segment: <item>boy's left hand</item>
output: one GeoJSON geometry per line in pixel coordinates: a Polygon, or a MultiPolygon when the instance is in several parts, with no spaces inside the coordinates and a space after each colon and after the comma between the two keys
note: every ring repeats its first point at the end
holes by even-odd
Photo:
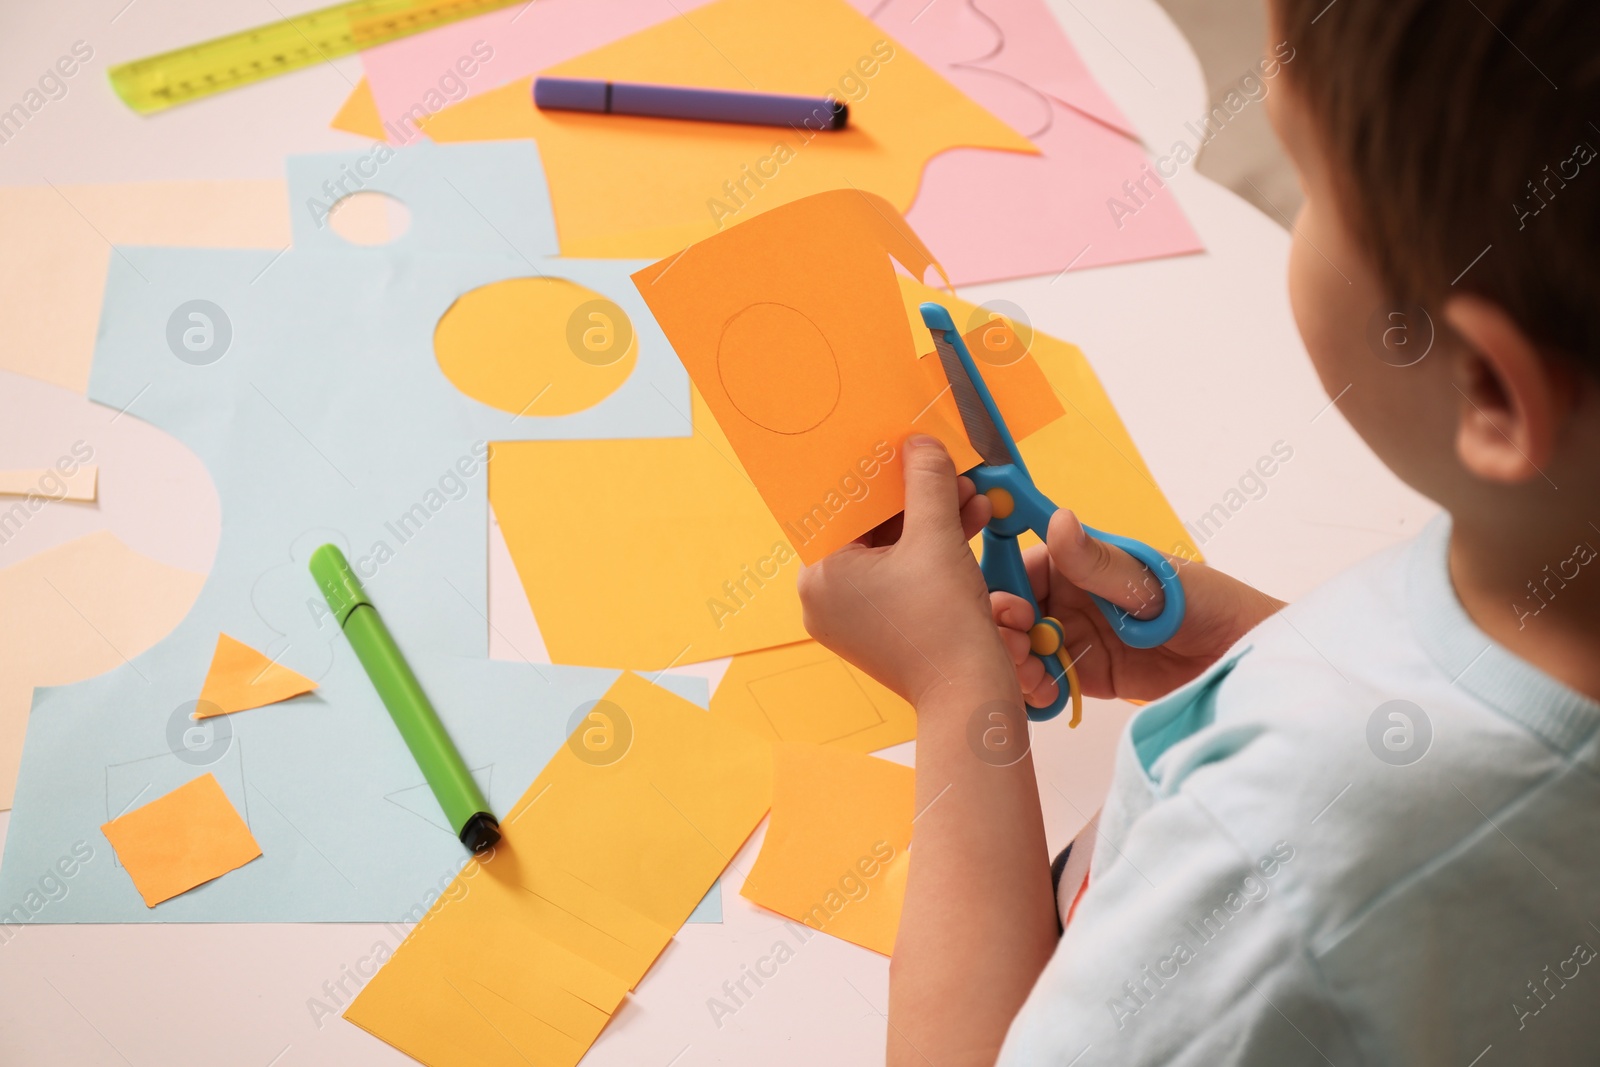
{"type": "Polygon", "coordinates": [[[904,444],[906,512],[816,564],[802,569],[798,580],[806,627],[813,637],[917,706],[931,686],[979,680],[988,685],[1012,672],[1010,661],[993,622],[989,594],[968,542],[990,519],[990,504],[969,479],[960,476],[940,441],[916,434],[904,444]]]}

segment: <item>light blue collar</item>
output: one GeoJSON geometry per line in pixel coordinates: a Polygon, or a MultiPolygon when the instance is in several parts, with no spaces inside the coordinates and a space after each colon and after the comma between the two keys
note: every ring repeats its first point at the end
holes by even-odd
{"type": "Polygon", "coordinates": [[[1412,545],[1407,570],[1407,594],[1412,622],[1418,642],[1453,684],[1541,737],[1556,749],[1570,755],[1600,727],[1600,704],[1549,676],[1494,641],[1473,622],[1458,599],[1448,571],[1448,553],[1451,525],[1448,514],[1431,521],[1412,545]]]}

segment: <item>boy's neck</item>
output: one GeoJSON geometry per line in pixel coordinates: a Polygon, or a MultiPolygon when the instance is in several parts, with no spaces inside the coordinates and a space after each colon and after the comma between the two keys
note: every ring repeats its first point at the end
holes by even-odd
{"type": "Polygon", "coordinates": [[[1469,616],[1488,636],[1534,666],[1578,692],[1600,701],[1600,529],[1586,522],[1552,523],[1547,529],[1560,531],[1548,536],[1539,530],[1534,537],[1507,542],[1502,531],[1484,531],[1459,521],[1453,526],[1449,554],[1449,570],[1456,592],[1469,616]]]}

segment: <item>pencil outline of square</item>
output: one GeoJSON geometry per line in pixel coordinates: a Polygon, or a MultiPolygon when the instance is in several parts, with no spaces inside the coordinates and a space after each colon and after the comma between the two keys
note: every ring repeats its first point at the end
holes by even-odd
{"type": "Polygon", "coordinates": [[[849,730],[832,737],[808,743],[830,744],[865,732],[875,727],[887,724],[887,719],[844,661],[837,658],[826,658],[828,654],[824,652],[822,657],[813,662],[792,667],[746,682],[747,689],[775,736],[785,743],[792,742],[779,727],[757,690],[757,686],[779,679],[784,675],[830,667],[843,672],[848,680],[874,714],[877,720],[857,729],[849,730]]]}

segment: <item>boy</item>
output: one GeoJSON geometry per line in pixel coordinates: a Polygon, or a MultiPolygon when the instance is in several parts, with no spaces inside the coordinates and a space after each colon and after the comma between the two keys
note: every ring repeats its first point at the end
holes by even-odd
{"type": "Polygon", "coordinates": [[[1123,646],[1084,594],[1092,591],[1149,615],[1148,577],[1134,560],[1087,539],[1073,516],[1061,512],[1028,564],[1044,612],[1061,620],[1087,694],[1148,699],[1120,740],[1114,775],[1092,847],[1087,884],[1053,890],[1031,760],[994,759],[969,740],[1055,695],[1027,648],[1028,609],[1017,597],[989,597],[965,542],[990,511],[931,439],[908,441],[904,532],[883,531],[803,572],[801,590],[811,633],[910,699],[918,709],[916,837],[891,977],[888,1058],[893,1065],[1388,1064],[1473,1066],[1600,1063],[1600,524],[1600,125],[1600,4],[1576,0],[1273,0],[1274,35],[1295,49],[1271,108],[1307,196],[1294,233],[1289,283],[1298,325],[1325,389],[1380,458],[1446,512],[1412,542],[1378,556],[1289,607],[1195,562],[1182,566],[1189,616],[1168,646],[1141,652],[1123,646]],[[1392,312],[1425,307],[1437,338],[1421,360],[1381,343],[1392,312]]]}

